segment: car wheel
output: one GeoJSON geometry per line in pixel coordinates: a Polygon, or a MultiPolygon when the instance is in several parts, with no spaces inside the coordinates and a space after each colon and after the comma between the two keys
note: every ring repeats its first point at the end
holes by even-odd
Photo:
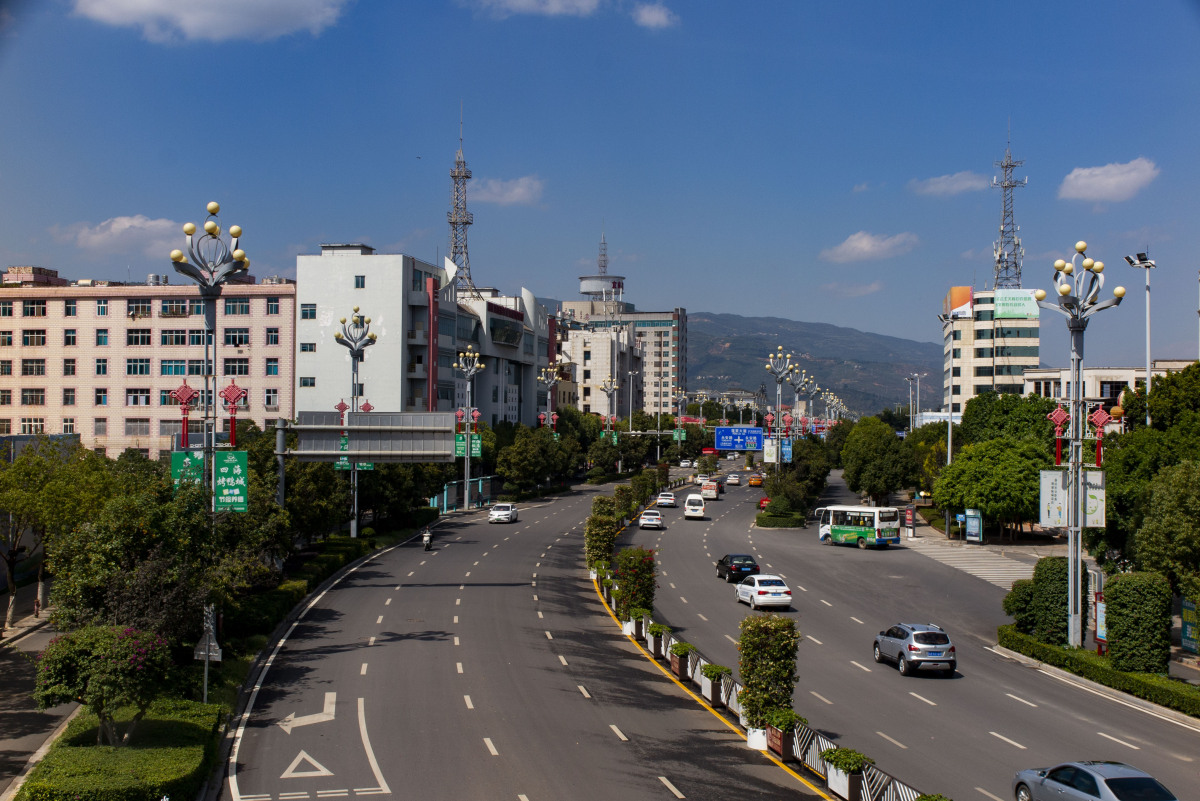
{"type": "Polygon", "coordinates": [[[1032,796],[1028,786],[1023,783],[1017,786],[1015,793],[1016,801],[1032,801],[1032,796]]]}
{"type": "Polygon", "coordinates": [[[873,652],[874,660],[877,663],[882,663],[884,660],[878,644],[875,644],[873,652]]]}
{"type": "Polygon", "coordinates": [[[911,669],[907,660],[903,656],[899,656],[897,665],[899,673],[903,676],[907,676],[911,674],[911,669]]]}
{"type": "Polygon", "coordinates": [[[716,571],[716,577],[720,579],[723,578],[723,577],[719,568],[717,568],[716,571]]]}
{"type": "Polygon", "coordinates": [[[956,663],[951,663],[949,670],[945,671],[942,675],[946,678],[951,678],[954,676],[956,669],[956,663]]]}
{"type": "Polygon", "coordinates": [[[822,538],[822,542],[827,545],[832,545],[833,541],[831,536],[827,536],[822,538]]]}
{"type": "Polygon", "coordinates": [[[736,587],[735,590],[735,601],[740,604],[742,601],[740,594],[740,593],[736,587]]]}
{"type": "Polygon", "coordinates": [[[867,549],[867,542],[865,538],[860,537],[857,541],[857,546],[858,544],[859,549],[867,549]]]}
{"type": "Polygon", "coordinates": [[[758,611],[758,606],[755,597],[751,596],[750,600],[749,605],[752,611],[758,611]]]}

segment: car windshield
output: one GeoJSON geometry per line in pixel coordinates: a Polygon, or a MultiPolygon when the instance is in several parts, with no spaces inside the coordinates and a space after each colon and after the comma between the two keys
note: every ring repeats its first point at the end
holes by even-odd
{"type": "Polygon", "coordinates": [[[1104,781],[1119,801],[1176,801],[1176,797],[1160,783],[1151,777],[1132,777],[1110,778],[1104,781]]]}
{"type": "Polygon", "coordinates": [[[913,638],[916,643],[926,645],[941,645],[948,644],[950,641],[946,634],[939,632],[915,632],[913,638]]]}

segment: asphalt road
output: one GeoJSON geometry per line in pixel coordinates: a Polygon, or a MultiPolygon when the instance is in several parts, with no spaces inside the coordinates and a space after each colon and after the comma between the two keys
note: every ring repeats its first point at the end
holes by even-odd
{"type": "MultiPolygon", "coordinates": [[[[881,768],[924,791],[964,799],[1010,799],[1013,772],[1072,759],[1108,759],[1128,762],[1154,774],[1182,798],[1193,792],[1200,758],[1200,733],[1049,676],[992,652],[997,624],[1007,621],[1001,610],[1002,589],[901,546],[879,551],[819,544],[816,529],[780,530],[752,528],[759,488],[730,487],[721,501],[709,503],[708,521],[683,520],[682,510],[663,509],[667,530],[630,533],[629,541],[658,548],[661,574],[655,614],[712,660],[736,667],[738,624],[751,611],[734,601],[734,589],[715,577],[714,562],[726,553],[751,553],[766,571],[784,576],[794,593],[791,611],[805,639],[800,647],[795,708],[828,737],[872,756],[881,768]],[[894,666],[872,662],[872,638],[880,630],[901,622],[935,622],[947,629],[957,647],[958,673],[950,680],[934,676],[900,677],[894,666]]],[[[827,503],[856,502],[843,486],[834,482],[827,503]]]]}
{"type": "Polygon", "coordinates": [[[816,797],[792,776],[746,746],[741,734],[699,705],[624,638],[599,601],[582,563],[582,526],[594,492],[585,492],[522,508],[518,523],[490,525],[478,514],[438,527],[434,551],[427,553],[417,544],[393,548],[364,563],[316,600],[277,649],[239,733],[223,793],[228,799],[256,801],[398,795],[430,801],[441,799],[718,799],[816,797]]]}

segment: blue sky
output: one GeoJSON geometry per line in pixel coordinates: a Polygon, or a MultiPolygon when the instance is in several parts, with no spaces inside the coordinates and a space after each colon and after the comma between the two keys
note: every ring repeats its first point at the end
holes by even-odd
{"type": "MultiPolygon", "coordinates": [[[[451,165],[464,109],[472,272],[477,284],[559,298],[577,297],[578,276],[594,270],[601,231],[608,237],[611,273],[626,275],[627,298],[646,310],[672,307],[833,323],[925,341],[941,339],[936,315],[949,285],[989,283],[1002,194],[988,186],[1009,137],[1029,186],[1016,190],[1015,213],[1025,248],[1024,285],[1051,289],[1051,263],[1083,238],[1108,266],[1106,292],[1119,283],[1131,290],[1123,306],[1097,316],[1088,332],[1086,364],[1138,365],[1144,361],[1144,279],[1122,257],[1147,248],[1160,266],[1153,274],[1153,356],[1197,357],[1197,231],[1199,215],[1200,9],[1195,2],[767,2],[595,0],[0,0],[0,265],[37,264],[72,278],[172,273],[166,253],[183,242],[182,223],[203,220],[205,202],[221,201],[223,225],[240,224],[255,275],[294,275],[296,253],[316,253],[320,243],[356,241],[433,260],[447,254],[451,165]]],[[[1067,352],[1066,324],[1056,315],[1043,321],[1043,361],[1063,365],[1067,352]]]]}

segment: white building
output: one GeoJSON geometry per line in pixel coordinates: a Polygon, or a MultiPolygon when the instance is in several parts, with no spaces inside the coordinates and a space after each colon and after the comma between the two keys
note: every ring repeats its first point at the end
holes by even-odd
{"type": "Polygon", "coordinates": [[[952,287],[945,300],[941,317],[944,347],[943,408],[956,413],[961,412],[969,400],[985,392],[1019,394],[1024,391],[1024,371],[1039,367],[1040,330],[1039,325],[1039,309],[1029,289],[974,290],[970,287],[952,287]]]}
{"type": "MultiPolygon", "coordinates": [[[[1082,395],[1086,401],[1100,403],[1108,410],[1119,404],[1126,389],[1138,389],[1144,387],[1146,372],[1144,367],[1089,367],[1085,365],[1083,369],[1083,380],[1082,395]]],[[[1070,400],[1070,367],[1025,369],[1023,394],[1052,398],[1066,405],[1070,400]]],[[[1153,392],[1153,379],[1182,370],[1194,364],[1193,360],[1153,360],[1151,364],[1152,386],[1153,392]]],[[[1110,429],[1119,429],[1119,422],[1110,425],[1110,429]]]]}
{"type": "Polygon", "coordinates": [[[629,418],[632,383],[632,408],[642,409],[644,401],[643,378],[644,362],[642,346],[636,336],[634,326],[627,324],[596,328],[568,325],[560,346],[560,360],[571,362],[574,375],[574,387],[578,397],[577,407],[584,413],[629,418]],[[618,386],[610,398],[603,388],[609,378],[618,386]]]}

